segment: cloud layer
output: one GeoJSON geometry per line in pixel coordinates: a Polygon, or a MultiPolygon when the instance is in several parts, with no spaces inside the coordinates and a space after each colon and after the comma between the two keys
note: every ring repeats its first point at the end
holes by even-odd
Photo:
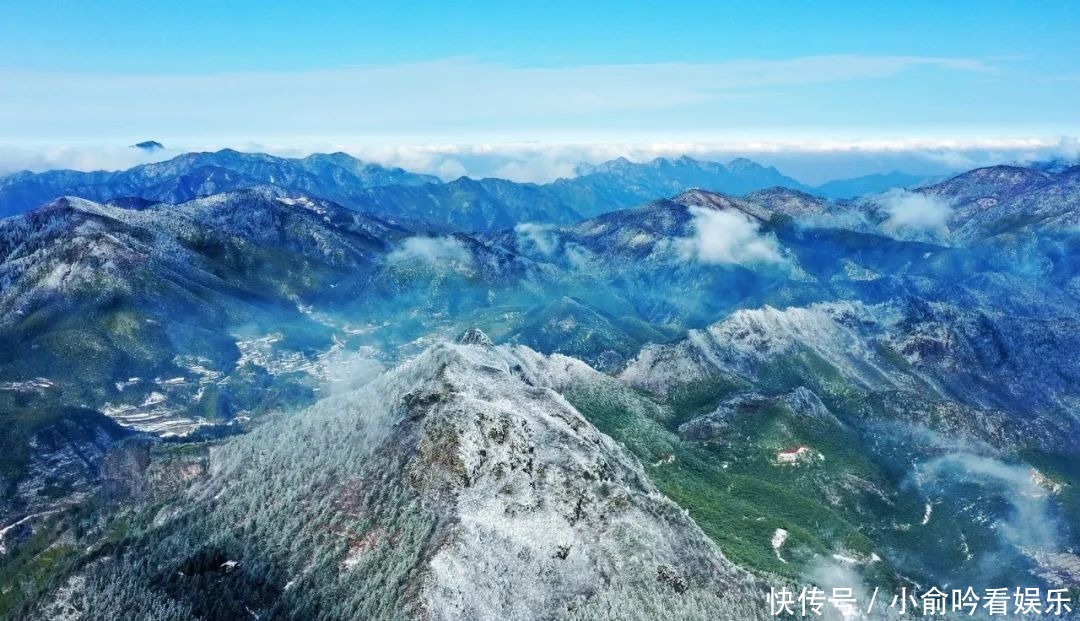
{"type": "Polygon", "coordinates": [[[1080,142],[1076,138],[950,139],[715,141],[643,141],[562,143],[504,142],[459,144],[385,143],[313,140],[273,143],[214,141],[171,141],[155,134],[140,138],[160,138],[167,149],[152,154],[126,146],[131,142],[110,146],[88,143],[24,145],[0,144],[0,176],[23,169],[35,171],[60,168],[82,170],[116,170],[151,161],[160,161],[188,151],[211,151],[223,148],[262,152],[287,157],[299,157],[315,152],[345,151],[364,160],[436,175],[448,181],[464,175],[476,178],[493,176],[526,182],[547,182],[560,177],[573,177],[580,162],[597,163],[622,156],[639,163],[658,157],[676,157],[683,155],[724,162],[737,157],[749,157],[764,164],[777,166],[782,172],[809,184],[895,170],[932,177],[992,164],[1041,160],[1057,157],[1080,158],[1080,142]]]}

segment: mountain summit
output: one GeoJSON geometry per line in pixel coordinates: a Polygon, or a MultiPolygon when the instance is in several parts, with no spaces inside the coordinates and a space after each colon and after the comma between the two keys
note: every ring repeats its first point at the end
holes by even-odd
{"type": "Polygon", "coordinates": [[[301,414],[271,422],[214,455],[173,491],[156,490],[163,504],[132,518],[145,523],[120,554],[84,565],[58,600],[43,607],[46,619],[76,599],[93,619],[110,605],[135,610],[144,598],[172,592],[170,605],[202,620],[251,617],[277,618],[474,620],[589,619],[653,620],[667,613],[686,620],[763,618],[764,595],[751,575],[733,566],[680,507],[656,491],[636,458],[596,428],[556,391],[568,377],[602,377],[581,363],[558,356],[546,357],[524,347],[438,344],[360,390],[328,398],[301,414]],[[154,559],[148,572],[140,560],[154,559]]]}
{"type": "Polygon", "coordinates": [[[809,189],[798,181],[781,173],[775,167],[767,167],[746,158],[735,159],[726,164],[712,161],[701,161],[685,155],[676,158],[657,158],[644,163],[634,163],[622,157],[596,165],[580,164],[577,169],[578,177],[567,182],[588,185],[597,185],[618,180],[628,188],[648,194],[644,200],[673,195],[692,188],[699,188],[727,194],[740,195],[753,191],[775,186],[804,190],[809,189]]]}
{"type": "Polygon", "coordinates": [[[150,153],[164,150],[164,146],[159,142],[152,140],[135,143],[132,147],[150,153]]]}

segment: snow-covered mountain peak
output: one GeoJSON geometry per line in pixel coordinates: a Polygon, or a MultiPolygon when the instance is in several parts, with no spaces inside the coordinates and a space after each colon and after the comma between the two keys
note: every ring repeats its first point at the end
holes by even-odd
{"type": "Polygon", "coordinates": [[[311,514],[315,522],[292,520],[298,530],[289,534],[295,547],[313,546],[319,551],[291,561],[303,566],[311,557],[334,566],[351,594],[368,587],[362,581],[382,578],[368,567],[391,555],[409,574],[411,587],[396,604],[421,619],[485,619],[593,618],[574,614],[618,608],[628,620],[655,618],[633,602],[650,601],[681,612],[679,618],[693,618],[694,607],[710,602],[703,610],[724,610],[721,600],[738,593],[752,606],[761,601],[748,575],[732,566],[682,509],[656,491],[636,458],[597,429],[553,388],[570,374],[579,380],[604,377],[579,362],[559,356],[543,356],[528,348],[444,342],[433,346],[359,390],[323,400],[299,416],[277,421],[221,449],[214,481],[201,494],[212,500],[212,516],[233,514],[241,503],[258,503],[271,512],[307,511],[311,495],[334,499],[335,514],[311,514]],[[258,496],[282,487],[274,482],[284,476],[294,481],[325,481],[288,487],[290,497],[262,503],[258,496]],[[341,540],[322,535],[324,521],[341,540]],[[427,525],[417,533],[405,530],[418,523],[427,525]],[[322,472],[336,473],[329,482],[322,472]]]}
{"type": "Polygon", "coordinates": [[[756,219],[762,220],[767,219],[768,215],[761,207],[749,202],[724,195],[695,188],[687,191],[673,198],[672,202],[688,207],[694,207],[721,210],[737,210],[756,219]]]}
{"type": "Polygon", "coordinates": [[[888,305],[871,306],[845,301],[779,309],[766,305],[760,308],[736,311],[727,318],[702,330],[690,330],[686,339],[675,344],[649,346],[620,374],[624,382],[656,392],[663,392],[678,384],[719,374],[753,378],[770,361],[782,355],[808,350],[835,367],[849,379],[865,386],[890,386],[892,379],[875,365],[875,353],[865,345],[866,327],[895,322],[895,314],[888,305]]]}

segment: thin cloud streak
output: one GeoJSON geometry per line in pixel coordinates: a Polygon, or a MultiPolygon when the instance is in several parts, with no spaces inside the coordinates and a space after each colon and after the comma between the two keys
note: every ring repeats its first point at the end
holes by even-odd
{"type": "Polygon", "coordinates": [[[665,63],[594,65],[563,67],[525,67],[468,59],[450,59],[403,64],[302,71],[225,73],[192,75],[71,74],[0,69],[0,134],[35,139],[52,135],[108,136],[133,131],[195,135],[241,135],[273,131],[283,135],[341,134],[400,135],[453,131],[504,122],[542,121],[620,111],[673,109],[756,95],[758,89],[884,78],[921,68],[970,73],[994,72],[995,65],[977,59],[906,56],[852,56],[838,55],[769,60],[735,60],[712,63],[665,63]]]}

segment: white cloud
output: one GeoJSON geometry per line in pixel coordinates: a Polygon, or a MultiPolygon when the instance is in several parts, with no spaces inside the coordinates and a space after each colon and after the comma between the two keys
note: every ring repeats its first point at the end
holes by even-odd
{"type": "Polygon", "coordinates": [[[467,169],[458,160],[451,158],[447,158],[438,163],[438,165],[433,167],[436,174],[444,181],[452,181],[468,174],[467,169]]]}
{"type": "Polygon", "coordinates": [[[678,240],[676,247],[682,258],[710,264],[735,264],[780,263],[784,262],[775,238],[761,233],[757,224],[745,215],[733,210],[719,210],[691,206],[690,211],[693,216],[694,236],[678,240]]]}
{"type": "Polygon", "coordinates": [[[573,161],[556,156],[552,157],[542,152],[538,153],[533,152],[522,158],[511,161],[499,167],[495,172],[495,176],[523,183],[544,183],[555,179],[575,176],[575,170],[581,160],[573,161]]]}
{"type": "Polygon", "coordinates": [[[851,594],[856,603],[852,606],[841,608],[831,600],[827,600],[825,608],[825,618],[857,621],[865,618],[859,609],[860,604],[871,601],[872,590],[868,589],[859,571],[855,567],[868,562],[876,562],[876,557],[864,559],[835,554],[831,558],[818,556],[809,565],[805,574],[814,586],[829,594],[834,593],[833,589],[851,589],[851,594]]]}
{"type": "Polygon", "coordinates": [[[584,270],[588,268],[593,255],[587,248],[575,243],[567,243],[564,249],[566,257],[570,265],[575,269],[580,270],[584,270]]]}
{"type": "Polygon", "coordinates": [[[882,224],[885,229],[892,231],[930,232],[947,234],[948,230],[947,223],[953,211],[950,202],[944,198],[895,188],[879,196],[877,200],[886,210],[889,218],[882,224]]]}
{"type": "Polygon", "coordinates": [[[24,146],[0,145],[0,175],[23,170],[38,172],[51,169],[66,169],[86,171],[99,170],[122,170],[141,164],[165,160],[185,152],[169,148],[152,152],[126,146],[69,146],[47,145],[38,147],[24,146]]]}
{"type": "Polygon", "coordinates": [[[1023,550],[1036,550],[1046,552],[1059,550],[1061,539],[1057,521],[1053,515],[1048,498],[1050,493],[1033,478],[1033,471],[1029,466],[1008,464],[989,457],[975,454],[957,452],[936,458],[918,466],[915,481],[926,491],[948,497],[952,485],[979,485],[983,491],[976,497],[983,502],[993,498],[1012,503],[1012,513],[998,516],[993,528],[1006,540],[1023,550]]]}
{"type": "Polygon", "coordinates": [[[463,166],[471,178],[494,176],[529,182],[548,182],[560,177],[573,177],[578,164],[584,162],[593,164],[621,157],[637,162],[645,162],[658,157],[675,157],[686,155],[699,159],[725,162],[737,157],[748,157],[764,164],[777,166],[781,171],[809,184],[895,170],[932,176],[1006,162],[1038,161],[1057,157],[1080,158],[1080,141],[1074,137],[935,137],[883,139],[850,138],[845,140],[808,138],[772,139],[713,139],[703,136],[695,140],[643,140],[565,142],[557,140],[546,142],[499,142],[410,144],[406,143],[380,144],[341,141],[308,143],[308,150],[345,151],[367,160],[395,165],[420,172],[438,174],[441,162],[450,159],[463,166]]]}
{"type": "Polygon", "coordinates": [[[324,360],[324,366],[326,373],[321,386],[324,395],[337,394],[358,389],[374,380],[385,370],[382,364],[374,358],[361,352],[346,350],[333,350],[324,360]]]}
{"type": "Polygon", "coordinates": [[[416,261],[433,264],[442,263],[453,263],[462,264],[471,262],[471,255],[462,243],[451,237],[410,237],[405,240],[400,247],[387,255],[387,260],[392,263],[416,261]]]}
{"type": "Polygon", "coordinates": [[[519,246],[526,248],[530,247],[534,248],[543,255],[549,255],[556,249],[558,241],[550,225],[546,225],[533,223],[520,223],[514,227],[519,246]]]}

